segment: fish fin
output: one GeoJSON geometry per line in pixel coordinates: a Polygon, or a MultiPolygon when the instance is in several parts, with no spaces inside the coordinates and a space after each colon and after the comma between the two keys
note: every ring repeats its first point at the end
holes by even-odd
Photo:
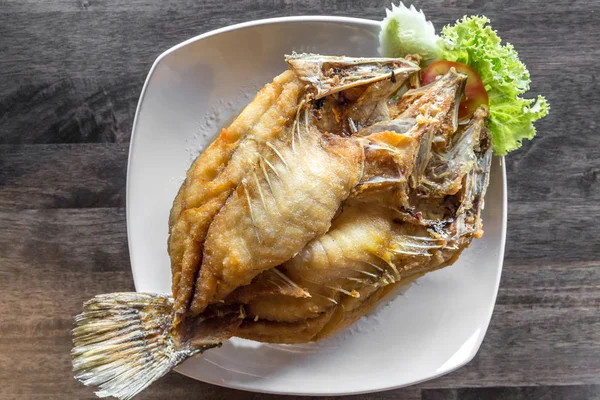
{"type": "Polygon", "coordinates": [[[418,65],[408,60],[400,58],[358,58],[338,56],[325,56],[317,54],[294,54],[284,56],[286,61],[299,79],[311,85],[316,90],[315,100],[347,89],[380,81],[389,78],[403,82],[410,76],[421,69],[418,65]]]}
{"type": "Polygon", "coordinates": [[[131,292],[133,293],[115,293],[99,295],[84,303],[83,312],[75,317],[76,326],[73,330],[73,347],[71,354],[75,377],[85,385],[98,387],[97,395],[102,398],[112,396],[122,400],[129,400],[191,355],[199,353],[206,349],[179,349],[171,334],[173,298],[166,296],[131,292]]]}
{"type": "Polygon", "coordinates": [[[245,196],[247,203],[250,217],[255,234],[257,239],[259,243],[261,243],[261,239],[254,215],[251,199],[246,186],[243,181],[242,185],[245,196]]]}
{"type": "Polygon", "coordinates": [[[273,172],[278,179],[281,180],[281,177],[273,165],[273,164],[268,161],[269,160],[263,157],[262,159],[266,164],[273,172]]]}
{"type": "Polygon", "coordinates": [[[285,159],[279,150],[272,144],[268,141],[267,140],[266,144],[268,147],[272,149],[274,153],[275,153],[285,166],[285,167],[289,169],[289,166],[285,159]]]}
{"type": "MultiPolygon", "coordinates": [[[[462,195],[461,204],[457,213],[469,213],[474,217],[473,230],[474,235],[477,239],[483,235],[482,224],[482,213],[484,206],[485,193],[489,183],[489,176],[491,167],[492,151],[491,146],[478,158],[474,167],[466,176],[462,195]]],[[[465,229],[461,229],[456,232],[465,233],[471,233],[465,229]]]]}
{"type": "Polygon", "coordinates": [[[312,296],[308,291],[300,286],[277,268],[272,268],[263,272],[254,278],[253,282],[249,285],[243,286],[237,289],[228,297],[228,301],[235,302],[248,303],[258,297],[265,295],[282,295],[297,298],[308,298],[312,296]]]}
{"type": "Polygon", "coordinates": [[[431,150],[434,134],[433,129],[428,129],[425,133],[420,140],[420,146],[415,158],[413,171],[409,178],[409,183],[412,188],[416,188],[418,185],[423,175],[431,157],[431,150]]]}
{"type": "Polygon", "coordinates": [[[274,190],[265,166],[264,160],[261,155],[261,157],[259,159],[259,163],[264,176],[268,186],[271,193],[272,194],[274,194],[274,190]]]}
{"type": "Polygon", "coordinates": [[[263,273],[265,281],[265,285],[275,286],[280,294],[282,294],[293,297],[302,298],[307,298],[311,297],[310,293],[305,289],[301,287],[295,282],[277,268],[273,268],[268,270],[263,273]]]}

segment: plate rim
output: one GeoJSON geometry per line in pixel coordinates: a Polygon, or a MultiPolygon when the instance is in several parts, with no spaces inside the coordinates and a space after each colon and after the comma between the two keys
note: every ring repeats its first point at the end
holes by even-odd
{"type": "MultiPolygon", "coordinates": [[[[130,264],[135,290],[139,291],[139,278],[134,267],[134,253],[132,249],[132,241],[128,239],[133,230],[130,210],[131,204],[130,200],[131,186],[132,156],[140,113],[149,83],[157,67],[163,59],[172,53],[188,45],[216,35],[246,28],[279,23],[300,22],[327,22],[346,23],[365,26],[375,26],[380,24],[374,20],[354,17],[309,15],[307,16],[290,16],[261,19],[244,22],[212,30],[190,38],[171,47],[159,55],[153,63],[146,78],[140,94],[131,131],[128,155],[126,181],[126,226],[130,264]]],[[[178,373],[193,379],[222,387],[258,393],[263,393],[281,395],[293,395],[318,396],[355,395],[393,390],[414,385],[435,379],[453,372],[469,363],[478,352],[489,328],[496,303],[504,262],[507,226],[507,180],[505,160],[504,156],[496,157],[500,163],[502,179],[502,215],[499,250],[500,262],[496,272],[495,281],[495,288],[486,326],[479,336],[468,357],[462,362],[446,370],[413,382],[396,385],[389,385],[376,388],[343,392],[316,392],[306,391],[302,392],[282,391],[244,387],[207,379],[203,379],[175,369],[178,373]]]]}

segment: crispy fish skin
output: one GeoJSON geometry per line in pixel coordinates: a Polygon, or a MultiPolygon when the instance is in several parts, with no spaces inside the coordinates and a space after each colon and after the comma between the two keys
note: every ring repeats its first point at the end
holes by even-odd
{"type": "Polygon", "coordinates": [[[301,250],[309,240],[326,232],[342,201],[346,199],[359,180],[363,166],[363,148],[357,143],[335,135],[323,134],[311,125],[299,123],[297,131],[290,129],[288,136],[269,144],[269,149],[263,153],[214,219],[209,229],[204,247],[204,255],[193,301],[189,310],[196,316],[209,304],[223,299],[238,287],[249,284],[255,276],[288,260],[301,250]]]}
{"type": "MultiPolygon", "coordinates": [[[[249,316],[273,321],[292,322],[308,318],[314,318],[323,312],[336,306],[344,294],[334,289],[342,282],[347,285],[344,289],[350,291],[356,288],[355,281],[347,279],[363,279],[368,276],[360,272],[367,269],[361,259],[371,254],[366,261],[377,262],[376,251],[387,242],[386,236],[390,229],[390,222],[385,218],[372,218],[374,208],[361,204],[351,207],[345,206],[341,214],[334,220],[330,230],[325,234],[309,242],[295,257],[283,264],[282,269],[290,279],[309,291],[311,298],[295,298],[279,295],[260,297],[249,303],[247,308],[249,316]]],[[[367,271],[374,268],[368,267],[367,271]]]]}
{"type": "MultiPolygon", "coordinates": [[[[279,295],[257,297],[247,303],[248,316],[262,319],[257,335],[253,336],[253,324],[250,320],[243,324],[244,338],[266,341],[282,340],[283,332],[294,331],[289,327],[295,324],[299,330],[308,321],[320,321],[327,315],[327,321],[311,340],[317,340],[331,335],[349,325],[368,312],[393,287],[406,284],[427,273],[453,264],[460,254],[480,232],[480,206],[476,203],[483,200],[486,176],[489,169],[489,149],[484,148],[486,140],[484,123],[488,110],[482,109],[476,112],[470,123],[456,133],[451,145],[444,151],[434,151],[425,166],[425,172],[418,187],[409,190],[415,194],[424,190],[423,185],[428,189],[427,196],[452,197],[459,210],[445,207],[442,202],[434,203],[440,224],[444,220],[448,226],[443,234],[431,233],[429,226],[402,218],[402,203],[399,199],[383,202],[373,201],[373,192],[369,190],[356,191],[353,197],[345,201],[342,213],[334,219],[331,229],[325,234],[311,241],[296,256],[281,267],[288,277],[311,293],[311,298],[295,298],[279,295]],[[268,337],[264,326],[269,326],[273,337],[268,337]]],[[[458,75],[446,81],[449,87],[440,88],[430,87],[429,91],[441,92],[433,113],[423,105],[412,109],[417,121],[411,128],[401,120],[397,125],[392,121],[380,123],[382,132],[374,126],[362,140],[367,140],[369,145],[375,144],[375,151],[383,154],[366,154],[365,171],[361,180],[368,182],[377,175],[376,170],[383,172],[386,156],[393,155],[393,160],[404,172],[403,183],[412,174],[421,138],[428,130],[436,138],[447,139],[455,96],[461,90],[462,80],[458,75]],[[384,145],[390,146],[394,151],[382,151],[384,145]]],[[[391,194],[391,184],[377,195],[391,194]]],[[[286,343],[295,343],[296,337],[285,337],[286,343]]]]}
{"type": "Polygon", "coordinates": [[[296,113],[298,101],[304,93],[304,84],[298,80],[293,72],[286,71],[264,87],[228,128],[224,129],[216,140],[194,162],[174,202],[170,217],[168,247],[172,268],[172,282],[176,325],[183,319],[193,295],[195,282],[202,259],[203,244],[211,222],[257,158],[259,152],[263,151],[267,141],[275,139],[282,134],[296,113]]]}
{"type": "Polygon", "coordinates": [[[408,283],[428,272],[447,266],[456,260],[456,255],[469,244],[470,240],[462,239],[451,249],[442,248],[443,241],[431,241],[425,229],[410,224],[395,221],[395,214],[385,207],[369,206],[363,203],[355,203],[346,207],[327,234],[310,242],[299,254],[282,267],[290,278],[302,286],[306,286],[312,298],[296,298],[280,295],[271,295],[254,299],[247,306],[248,318],[240,328],[244,338],[269,342],[298,343],[304,341],[308,333],[307,326],[312,326],[310,342],[329,336],[349,325],[367,313],[391,288],[408,283]],[[294,325],[301,336],[295,336],[294,325]],[[251,318],[261,318],[255,323],[251,318]],[[326,301],[327,297],[335,301],[326,301]]]}

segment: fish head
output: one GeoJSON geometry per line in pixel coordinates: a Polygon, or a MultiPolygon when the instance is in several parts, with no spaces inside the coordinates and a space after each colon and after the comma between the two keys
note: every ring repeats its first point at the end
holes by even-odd
{"type": "Polygon", "coordinates": [[[340,56],[325,56],[317,54],[301,53],[303,54],[293,53],[284,57],[286,61],[299,79],[311,85],[314,90],[314,96],[316,100],[338,92],[380,81],[388,78],[392,81],[404,80],[409,76],[420,70],[418,63],[402,58],[360,58],[340,56]]]}
{"type": "Polygon", "coordinates": [[[390,120],[387,102],[403,87],[409,82],[409,78],[416,75],[419,70],[419,56],[403,58],[358,58],[339,56],[324,56],[316,54],[294,54],[286,56],[286,60],[292,70],[301,81],[307,83],[307,104],[312,104],[312,115],[318,130],[345,136],[349,136],[366,127],[378,122],[390,120]]]}

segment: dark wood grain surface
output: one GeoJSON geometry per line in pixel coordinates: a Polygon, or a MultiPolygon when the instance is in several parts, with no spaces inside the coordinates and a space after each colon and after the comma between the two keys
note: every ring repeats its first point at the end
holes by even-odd
{"type": "MultiPolygon", "coordinates": [[[[125,225],[125,183],[128,143],[137,100],[150,65],[161,52],[183,40],[215,28],[254,19],[290,15],[324,14],[381,19],[387,1],[310,0],[297,2],[280,0],[197,1],[153,0],[0,0],[0,399],[92,399],[94,394],[71,378],[69,350],[72,316],[80,311],[82,301],[97,293],[133,290],[125,225]]],[[[545,93],[553,108],[550,116],[538,124],[538,137],[507,157],[509,212],[506,258],[498,300],[488,333],[476,358],[465,367],[446,376],[414,387],[352,398],[395,399],[600,399],[600,84],[600,2],[579,0],[547,1],[432,0],[416,2],[439,27],[467,13],[488,15],[504,39],[514,43],[531,72],[534,92],[545,93]]],[[[277,397],[219,388],[171,372],[138,399],[272,399],[277,397]]]]}

